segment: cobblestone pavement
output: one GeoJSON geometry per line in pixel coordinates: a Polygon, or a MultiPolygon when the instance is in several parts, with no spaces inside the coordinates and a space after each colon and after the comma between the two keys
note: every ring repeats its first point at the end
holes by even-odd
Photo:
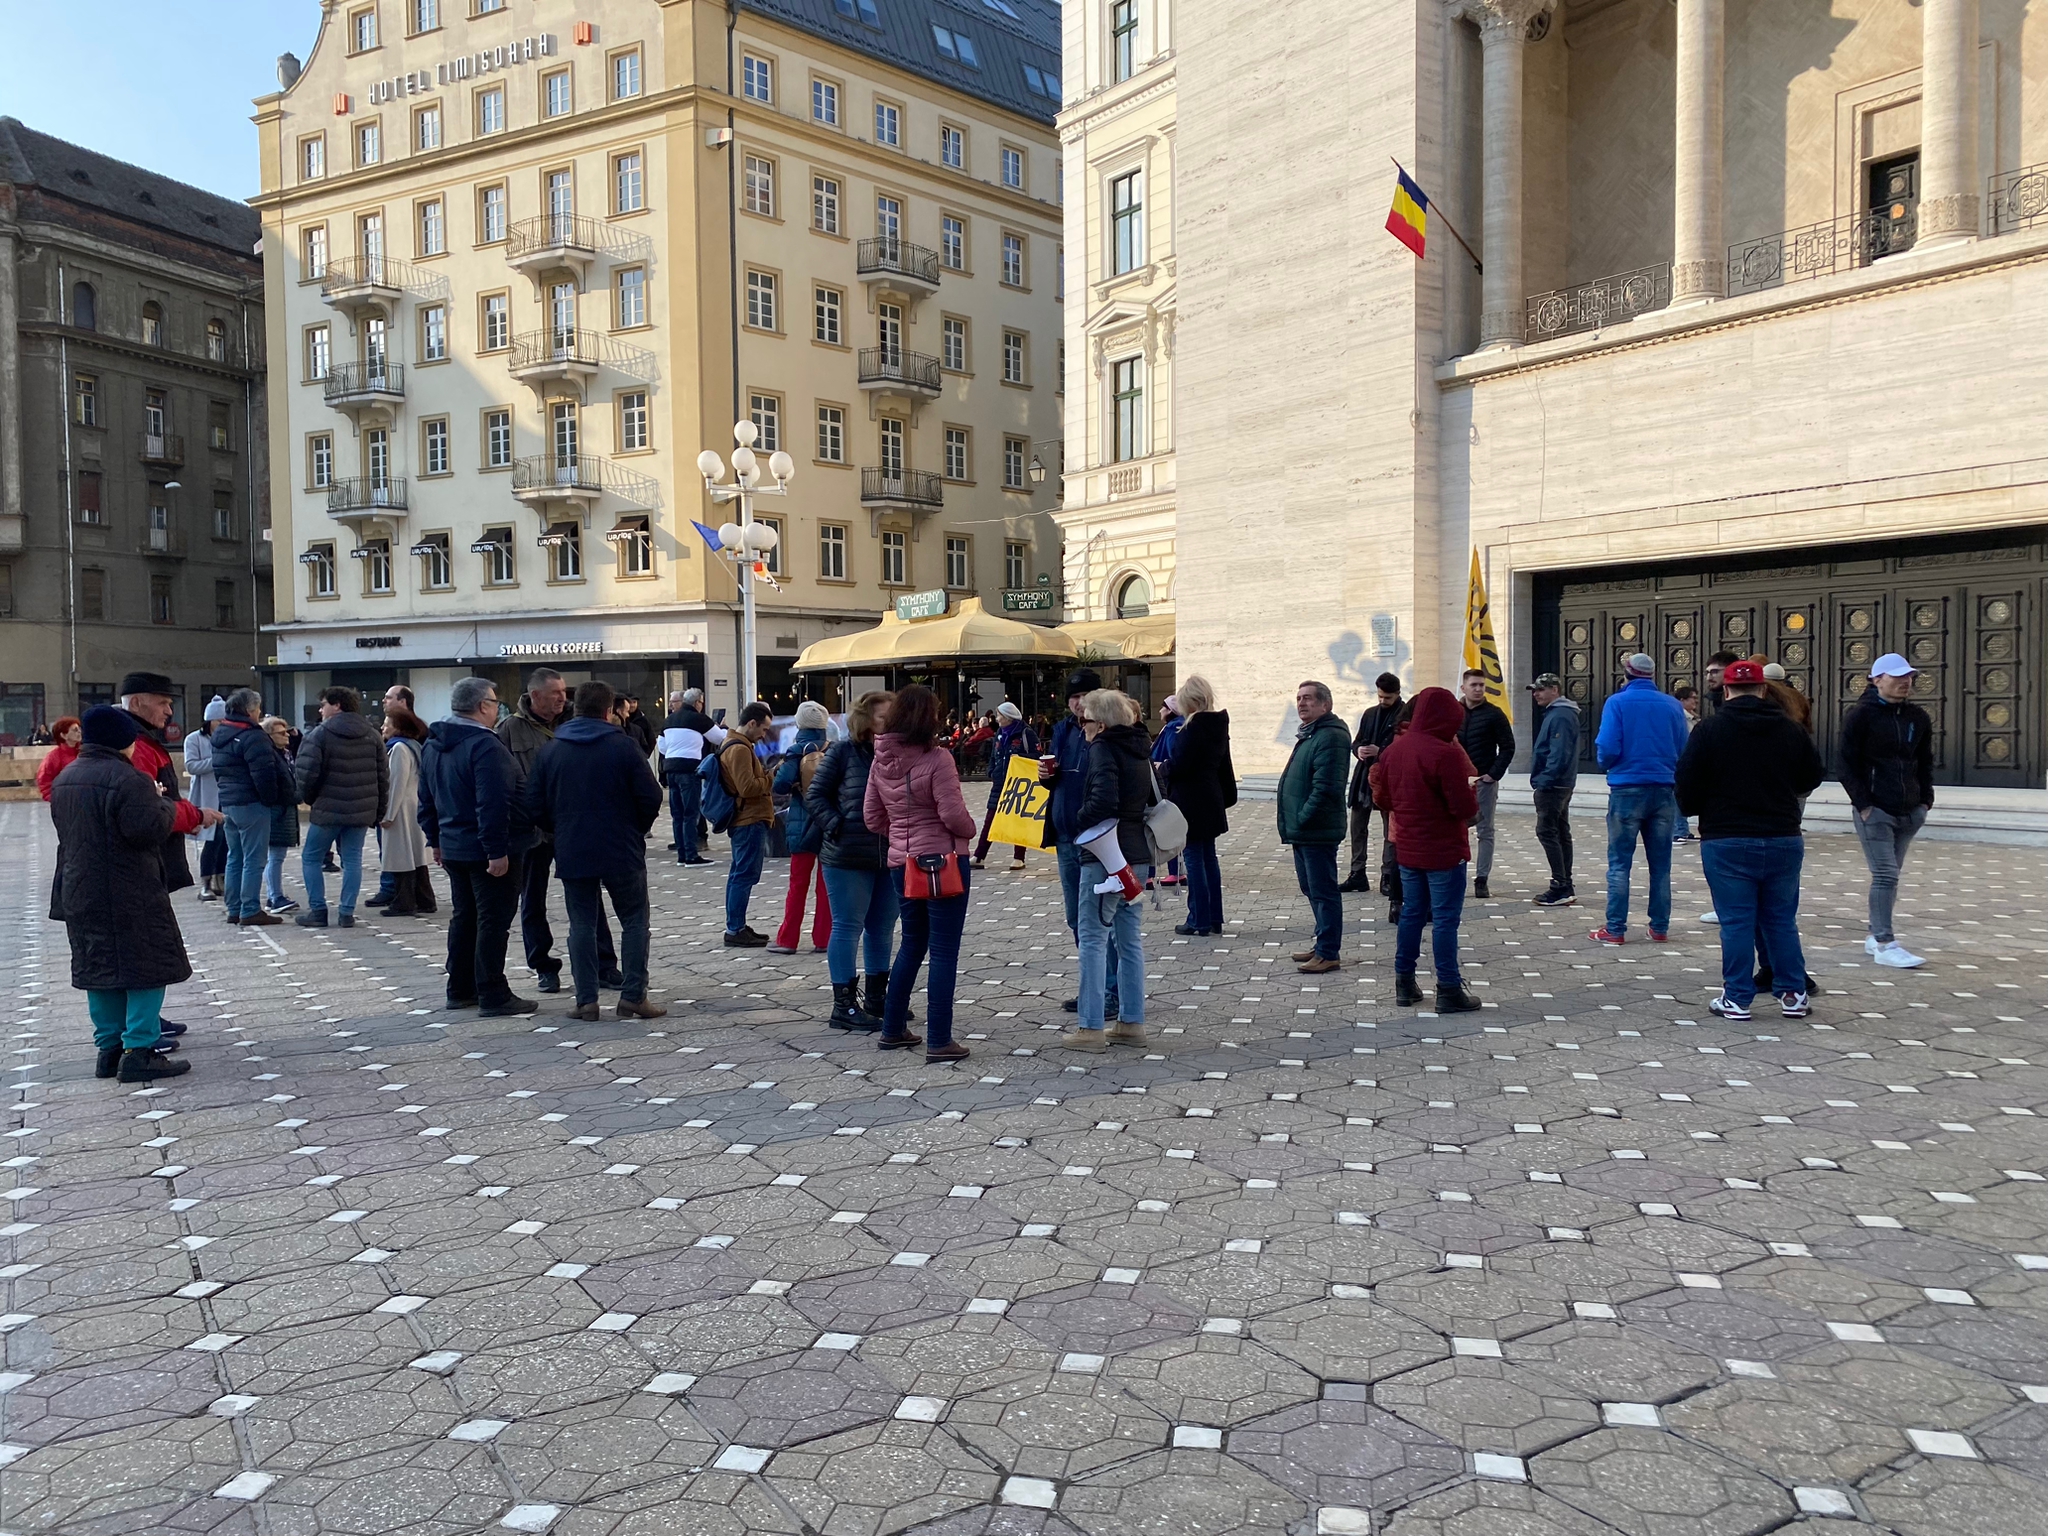
{"type": "MultiPolygon", "coordinates": [[[[966,1065],[931,1068],[826,1030],[823,959],[717,948],[723,871],[656,866],[658,1021],[573,1024],[558,996],[535,1018],[487,1021],[441,1009],[439,920],[369,919],[353,930],[230,930],[188,891],[176,898],[199,973],[168,1009],[191,1023],[189,1077],[140,1092],[95,1080],[62,930],[42,920],[55,843],[40,806],[0,806],[0,928],[15,959],[5,1043],[0,1529],[10,1532],[778,1533],[1093,1536],[1391,1532],[1404,1536],[1734,1536],[1795,1524],[1916,1536],[2048,1533],[2048,1074],[2041,1071],[2048,853],[1923,843],[1909,867],[1900,933],[1931,960],[1920,973],[1878,972],[1861,953],[1861,860],[1846,837],[1811,846],[1805,930],[1825,993],[1811,1019],[1722,1023],[1705,1008],[1719,970],[1694,844],[1680,849],[1672,943],[1595,947],[1596,910],[1539,911],[1530,823],[1505,821],[1495,900],[1467,907],[1467,968],[1487,1007],[1452,1021],[1394,1007],[1381,900],[1351,897],[1343,972],[1305,979],[1288,962],[1307,920],[1264,806],[1227,842],[1228,938],[1174,939],[1172,906],[1146,912],[1153,1046],[1082,1059],[1048,1046],[1076,972],[1048,859],[979,877],[962,977],[966,1065]]],[[[755,913],[779,904],[787,867],[771,864],[755,913]]]]}

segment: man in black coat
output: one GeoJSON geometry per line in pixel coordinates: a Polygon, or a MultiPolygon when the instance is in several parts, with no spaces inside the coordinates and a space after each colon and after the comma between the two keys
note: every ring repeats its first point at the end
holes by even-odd
{"type": "Polygon", "coordinates": [[[1903,969],[1917,968],[1924,960],[1898,943],[1892,921],[1899,879],[1908,849],[1935,802],[1932,778],[1933,723],[1925,710],[1910,701],[1916,672],[1902,655],[1888,652],[1873,664],[1867,689],[1845,716],[1839,742],[1840,779],[1855,809],[1857,834],[1870,874],[1866,951],[1879,966],[1903,969]]]}
{"type": "MultiPolygon", "coordinates": [[[[72,956],[72,986],[87,993],[98,1053],[95,1076],[140,1084],[185,1073],[190,1063],[170,1058],[161,1012],[165,989],[193,975],[164,880],[161,851],[177,817],[177,808],[133,762],[138,733],[134,720],[123,710],[98,705],[84,714],[79,758],[58,776],[51,791],[51,809],[60,843],[56,918],[65,922],[72,956]]],[[[201,811],[203,826],[219,824],[219,811],[201,811]]]]}
{"type": "Polygon", "coordinates": [[[569,914],[568,952],[577,1002],[569,1017],[588,1022],[598,1019],[600,887],[609,894],[620,924],[623,954],[623,982],[616,1010],[619,1019],[664,1017],[668,1010],[646,1000],[650,931],[645,839],[660,810],[663,796],[635,737],[609,719],[615,696],[609,685],[594,680],[580,685],[575,696],[575,718],[558,724],[551,742],[540,751],[523,793],[534,824],[551,835],[569,914]]]}
{"type": "Polygon", "coordinates": [[[367,830],[385,819],[389,789],[389,768],[385,748],[376,729],[361,712],[360,697],[353,688],[337,685],[322,690],[319,706],[322,723],[306,735],[294,761],[299,799],[311,807],[302,855],[302,873],[308,893],[308,909],[294,920],[301,927],[329,926],[323,868],[328,849],[338,849],[341,868],[338,927],[352,927],[361,880],[362,852],[367,830]]]}
{"type": "MultiPolygon", "coordinates": [[[[1372,764],[1393,739],[1403,700],[1399,676],[1385,671],[1376,679],[1378,702],[1364,711],[1352,741],[1354,764],[1347,795],[1351,852],[1348,876],[1338,890],[1345,892],[1369,892],[1374,888],[1368,872],[1369,835],[1374,809],[1368,777],[1372,764]]],[[[1398,905],[1401,889],[1393,845],[1386,835],[1385,809],[1380,810],[1382,835],[1381,888],[1398,905]]]]}
{"type": "Polygon", "coordinates": [[[1515,742],[1511,724],[1505,712],[1486,698],[1487,674],[1477,669],[1468,669],[1461,676],[1460,697],[1465,713],[1457,737],[1478,773],[1474,786],[1478,801],[1472,895],[1478,899],[1490,898],[1488,881],[1495,848],[1494,820],[1499,784],[1513,760],[1515,742]]]}
{"type": "Polygon", "coordinates": [[[165,741],[165,733],[174,715],[176,687],[166,675],[134,671],[122,677],[117,694],[121,707],[138,730],[132,759],[137,769],[156,781],[176,810],[176,821],[161,850],[165,889],[174,892],[194,884],[184,845],[185,835],[202,827],[200,810],[183,797],[181,784],[165,741]]]}
{"type": "Polygon", "coordinates": [[[1825,778],[1825,769],[1810,735],[1766,697],[1762,664],[1740,659],[1725,666],[1723,706],[1692,731],[1676,766],[1676,792],[1681,814],[1699,817],[1703,867],[1719,921],[1723,970],[1723,994],[1708,1004],[1716,1014],[1735,1021],[1750,1020],[1755,988],[1752,966],[1760,953],[1777,982],[1782,1014],[1789,1019],[1807,1016],[1806,966],[1797,926],[1800,875],[1803,863],[1802,801],[1825,778]]]}

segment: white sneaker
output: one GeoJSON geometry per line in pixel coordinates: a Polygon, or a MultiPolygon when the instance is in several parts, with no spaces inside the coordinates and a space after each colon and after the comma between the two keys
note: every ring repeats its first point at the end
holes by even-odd
{"type": "Polygon", "coordinates": [[[1872,936],[1866,936],[1864,946],[1867,955],[1875,957],[1884,946],[1872,936]]]}
{"type": "Polygon", "coordinates": [[[1733,1004],[1724,996],[1718,996],[1709,1000],[1709,1009],[1718,1016],[1735,1021],[1745,1021],[1753,1018],[1749,1008],[1733,1004]]]}
{"type": "Polygon", "coordinates": [[[1808,995],[1804,992],[1782,994],[1779,999],[1782,1016],[1786,1018],[1804,1018],[1810,1014],[1810,1005],[1808,995]]]}
{"type": "Polygon", "coordinates": [[[1702,924],[1718,925],[1719,921],[1718,917],[1715,911],[1710,910],[1701,914],[1699,920],[1702,924]]]}
{"type": "Polygon", "coordinates": [[[1876,951],[1874,958],[1876,964],[1890,968],[1905,969],[1916,968],[1924,964],[1923,958],[1908,951],[1895,940],[1876,951]]]}

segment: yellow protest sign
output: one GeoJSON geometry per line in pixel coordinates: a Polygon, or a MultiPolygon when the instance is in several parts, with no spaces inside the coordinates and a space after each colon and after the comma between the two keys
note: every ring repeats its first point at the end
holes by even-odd
{"type": "Polygon", "coordinates": [[[1052,792],[1052,785],[1039,783],[1037,758],[1020,755],[1012,757],[1008,767],[989,834],[989,842],[1033,849],[1044,847],[1052,792]]]}

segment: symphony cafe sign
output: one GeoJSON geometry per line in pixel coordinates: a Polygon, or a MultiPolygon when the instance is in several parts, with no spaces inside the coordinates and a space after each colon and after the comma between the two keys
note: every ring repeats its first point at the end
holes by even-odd
{"type": "Polygon", "coordinates": [[[552,56],[556,53],[556,37],[552,34],[538,34],[443,61],[430,70],[416,70],[374,82],[367,88],[366,99],[373,106],[501,70],[514,65],[552,56]]]}

